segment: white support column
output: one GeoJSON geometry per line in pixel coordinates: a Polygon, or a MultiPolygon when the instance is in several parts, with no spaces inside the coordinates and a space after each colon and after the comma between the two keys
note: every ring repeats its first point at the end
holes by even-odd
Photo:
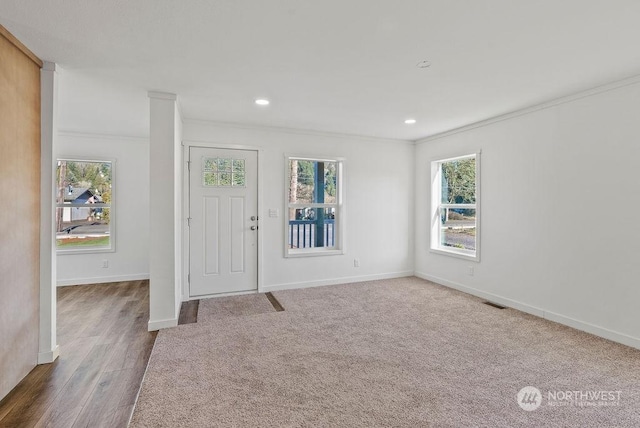
{"type": "Polygon", "coordinates": [[[149,92],[150,104],[150,255],[149,259],[150,281],[150,317],[148,327],[149,331],[177,326],[181,300],[181,216],[182,202],[181,181],[182,173],[180,156],[181,136],[181,121],[177,105],[177,98],[175,94],[156,92],[149,92]]]}
{"type": "Polygon", "coordinates": [[[41,157],[40,226],[40,323],[38,364],[51,363],[58,357],[59,353],[56,336],[56,264],[55,233],[55,162],[55,143],[57,131],[57,76],[55,63],[45,62],[41,70],[41,157]]]}

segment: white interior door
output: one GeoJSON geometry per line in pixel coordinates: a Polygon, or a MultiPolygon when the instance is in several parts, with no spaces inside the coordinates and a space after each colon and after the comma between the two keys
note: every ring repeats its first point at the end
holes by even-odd
{"type": "Polygon", "coordinates": [[[189,152],[190,170],[189,174],[190,252],[190,297],[204,296],[225,293],[257,290],[257,226],[257,151],[191,147],[189,152]]]}

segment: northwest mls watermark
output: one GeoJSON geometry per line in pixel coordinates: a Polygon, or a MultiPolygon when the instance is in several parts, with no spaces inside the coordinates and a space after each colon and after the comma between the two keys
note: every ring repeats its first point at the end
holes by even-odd
{"type": "Polygon", "coordinates": [[[620,406],[622,391],[612,390],[548,390],[545,395],[538,389],[532,386],[526,386],[519,391],[516,397],[519,406],[526,411],[533,411],[537,409],[542,405],[553,407],[563,407],[567,406],[582,407],[601,407],[620,406]]]}

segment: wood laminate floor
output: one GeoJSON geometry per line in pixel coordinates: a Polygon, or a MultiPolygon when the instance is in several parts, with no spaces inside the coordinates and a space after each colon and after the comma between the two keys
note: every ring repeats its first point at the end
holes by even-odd
{"type": "Polygon", "coordinates": [[[157,332],[147,332],[149,300],[148,280],[117,283],[63,287],[57,289],[58,343],[60,347],[60,356],[54,363],[36,366],[0,403],[0,427],[127,427],[157,332]]]}

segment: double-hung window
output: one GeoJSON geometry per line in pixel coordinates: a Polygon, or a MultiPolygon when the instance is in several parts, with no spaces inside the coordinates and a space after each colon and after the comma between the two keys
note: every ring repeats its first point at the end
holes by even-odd
{"type": "Polygon", "coordinates": [[[479,253],[479,153],[433,161],[431,165],[432,180],[431,229],[431,249],[436,252],[462,257],[478,261],[479,253]]]}
{"type": "Polygon", "coordinates": [[[57,186],[55,219],[56,223],[56,247],[59,253],[72,253],[92,251],[113,251],[114,247],[113,220],[113,161],[59,159],[57,163],[57,186]]]}
{"type": "Polygon", "coordinates": [[[342,184],[343,164],[342,160],[334,159],[317,159],[298,157],[286,157],[286,164],[287,168],[286,213],[285,239],[287,256],[306,255],[319,255],[338,254],[342,253],[342,184]]]}

